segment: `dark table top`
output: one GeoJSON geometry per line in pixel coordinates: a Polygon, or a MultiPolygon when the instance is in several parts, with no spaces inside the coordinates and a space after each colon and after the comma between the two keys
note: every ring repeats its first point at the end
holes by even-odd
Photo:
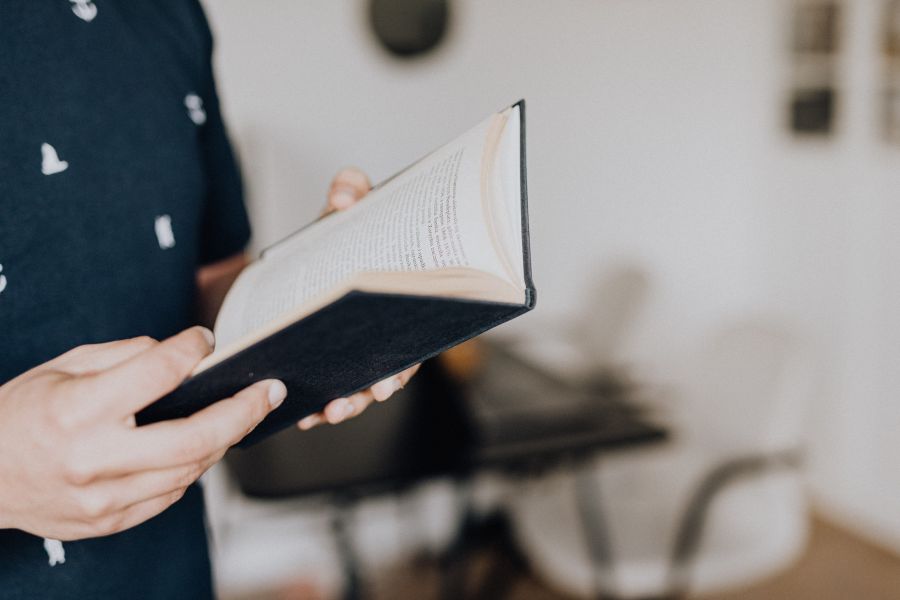
{"type": "Polygon", "coordinates": [[[646,419],[627,397],[573,384],[560,379],[498,347],[490,347],[483,369],[465,384],[451,378],[436,360],[425,364],[407,388],[385,403],[372,405],[363,415],[337,426],[324,426],[308,432],[286,431],[248,449],[231,451],[227,461],[243,492],[256,498],[282,498],[324,493],[356,496],[402,489],[435,477],[463,477],[487,468],[512,473],[527,472],[613,450],[665,440],[666,431],[646,419]]]}

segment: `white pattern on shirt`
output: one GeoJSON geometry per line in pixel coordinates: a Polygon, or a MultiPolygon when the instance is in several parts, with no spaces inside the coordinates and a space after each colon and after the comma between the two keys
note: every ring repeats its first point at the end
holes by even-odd
{"type": "Polygon", "coordinates": [[[67,169],[69,165],[67,161],[60,160],[56,150],[50,143],[43,143],[41,146],[42,157],[41,170],[44,175],[51,175],[63,172],[67,169]]]}
{"type": "Polygon", "coordinates": [[[190,93],[185,96],[184,103],[188,111],[190,119],[198,126],[203,125],[206,121],[207,116],[203,106],[203,101],[196,93],[190,93]]]}
{"type": "Polygon", "coordinates": [[[91,22],[96,17],[98,10],[96,5],[90,0],[69,0],[72,4],[72,10],[75,15],[86,22],[91,22]]]}
{"type": "Polygon", "coordinates": [[[168,249],[175,246],[175,239],[173,230],[171,224],[171,218],[169,214],[157,216],[155,220],[154,227],[160,249],[168,249]]]}
{"type": "Polygon", "coordinates": [[[51,567],[56,566],[54,565],[65,563],[66,560],[65,555],[65,550],[61,541],[44,537],[44,543],[43,541],[44,548],[48,555],[48,562],[51,567]]]}

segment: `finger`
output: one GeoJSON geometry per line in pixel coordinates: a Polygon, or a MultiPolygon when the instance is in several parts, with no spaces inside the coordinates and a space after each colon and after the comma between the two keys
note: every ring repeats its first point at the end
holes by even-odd
{"type": "Polygon", "coordinates": [[[191,372],[200,361],[212,351],[214,341],[211,331],[202,327],[193,327],[163,341],[127,359],[105,371],[81,377],[87,397],[94,399],[100,413],[107,414],[111,411],[123,416],[130,416],[177,387],[191,372]]]}
{"type": "Polygon", "coordinates": [[[242,439],[260,423],[268,414],[282,403],[287,393],[284,384],[277,380],[264,380],[246,388],[234,396],[217,402],[187,418],[157,423],[133,430],[141,436],[134,445],[149,450],[141,450],[131,456],[128,461],[130,471],[142,469],[162,468],[193,463],[230,447],[242,439]]]}
{"type": "Polygon", "coordinates": [[[333,401],[328,404],[323,411],[326,421],[331,424],[337,424],[360,413],[372,402],[373,398],[372,394],[370,390],[366,390],[345,398],[340,398],[333,401]]]}
{"type": "Polygon", "coordinates": [[[360,169],[356,167],[347,167],[340,170],[333,179],[331,185],[332,189],[338,186],[344,186],[348,188],[353,189],[357,198],[363,197],[371,188],[371,182],[365,173],[360,169]]]}
{"type": "Polygon", "coordinates": [[[371,187],[368,177],[358,168],[344,168],[333,178],[328,194],[328,201],[326,211],[347,209],[367,194],[371,187]]]}
{"type": "Polygon", "coordinates": [[[46,366],[51,366],[73,375],[80,375],[108,369],[150,348],[158,343],[150,337],[143,336],[133,338],[102,343],[82,345],[67,352],[48,362],[46,366]]]}
{"type": "Polygon", "coordinates": [[[353,406],[348,398],[339,398],[329,402],[329,403],[322,412],[326,421],[331,424],[338,424],[346,418],[349,417],[353,410],[353,406]]]}
{"type": "Polygon", "coordinates": [[[158,515],[180,500],[186,492],[186,488],[173,491],[158,497],[149,499],[134,505],[108,518],[101,526],[101,535],[108,535],[124,531],[140,524],[158,515]]]}
{"type": "Polygon", "coordinates": [[[387,379],[380,381],[372,386],[371,389],[374,399],[381,402],[387,399],[402,386],[402,381],[398,374],[387,379]]]}
{"type": "Polygon", "coordinates": [[[380,396],[379,393],[375,393],[375,400],[379,402],[385,401],[398,391],[404,388],[412,377],[418,370],[420,365],[418,364],[408,369],[407,369],[391,378],[390,382],[387,387],[388,388],[387,393],[382,393],[380,396]]]}
{"type": "Polygon", "coordinates": [[[374,397],[370,389],[353,395],[349,399],[353,410],[347,418],[352,418],[357,416],[363,412],[374,401],[374,397]]]}
{"type": "MultiPolygon", "coordinates": [[[[356,407],[352,398],[341,398],[333,401],[327,405],[325,410],[308,416],[299,421],[297,425],[300,430],[306,431],[327,422],[335,424],[362,412],[368,403],[360,410],[355,413],[356,407]],[[353,406],[353,410],[347,407],[347,403],[353,406]]],[[[398,389],[402,389],[419,369],[422,364],[417,364],[392,377],[377,383],[370,388],[371,398],[380,402],[385,400],[398,389]]]]}
{"type": "Polygon", "coordinates": [[[297,424],[298,428],[303,431],[307,431],[326,422],[326,419],[323,412],[318,412],[301,419],[297,424]]]}
{"type": "Polygon", "coordinates": [[[410,380],[417,372],[421,366],[421,362],[400,373],[399,376],[401,380],[401,389],[407,385],[410,380]]]}
{"type": "Polygon", "coordinates": [[[118,511],[140,503],[187,487],[195,482],[210,468],[224,456],[224,450],[215,453],[197,462],[169,468],[143,471],[124,476],[106,480],[94,485],[96,492],[112,499],[113,510],[118,511]]]}
{"type": "Polygon", "coordinates": [[[387,399],[397,391],[405,386],[411,378],[418,370],[421,365],[417,364],[391,377],[374,384],[371,389],[375,400],[381,402],[387,399]]]}

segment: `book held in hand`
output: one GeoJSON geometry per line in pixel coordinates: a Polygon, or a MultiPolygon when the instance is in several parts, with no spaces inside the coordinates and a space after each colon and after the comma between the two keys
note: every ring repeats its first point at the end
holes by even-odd
{"type": "Polygon", "coordinates": [[[327,215],[271,247],[241,273],[226,296],[215,326],[217,347],[181,386],[138,414],[138,424],[185,417],[260,380],[277,377],[288,386],[288,398],[243,441],[254,442],[322,409],[331,400],[352,394],[532,309],[536,300],[530,270],[526,192],[524,100],[493,115],[469,131],[373,188],[363,200],[347,210],[327,215]]]}

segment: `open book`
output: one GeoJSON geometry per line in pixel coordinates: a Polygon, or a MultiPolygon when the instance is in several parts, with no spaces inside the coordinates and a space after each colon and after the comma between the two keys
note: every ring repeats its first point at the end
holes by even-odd
{"type": "Polygon", "coordinates": [[[138,414],[139,424],[186,416],[253,383],[271,377],[282,379],[288,387],[288,398],[245,441],[254,441],[321,409],[330,400],[353,393],[533,308],[535,297],[529,261],[524,152],[524,100],[493,116],[374,188],[358,205],[318,220],[271,247],[242,272],[226,296],[215,326],[217,348],[178,389],[138,414]]]}

